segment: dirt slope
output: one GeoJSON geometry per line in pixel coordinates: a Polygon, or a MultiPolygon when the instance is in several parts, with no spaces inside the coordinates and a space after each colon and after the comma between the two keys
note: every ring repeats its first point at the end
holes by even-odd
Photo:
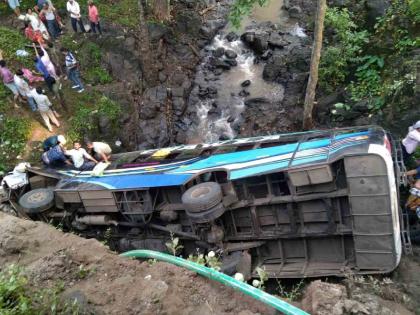
{"type": "Polygon", "coordinates": [[[65,286],[64,296],[76,297],[86,309],[95,314],[234,314],[249,315],[257,313],[262,314],[275,314],[272,310],[257,302],[215,282],[209,281],[193,273],[165,263],[151,263],[132,260],[119,257],[98,241],[84,239],[72,234],[66,234],[44,223],[23,220],[0,212],[0,268],[16,262],[27,270],[31,279],[35,280],[41,287],[50,286],[62,280],[65,286]]]}

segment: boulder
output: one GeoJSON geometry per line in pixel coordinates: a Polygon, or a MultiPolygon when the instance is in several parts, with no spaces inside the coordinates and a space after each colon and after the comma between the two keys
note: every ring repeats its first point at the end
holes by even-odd
{"type": "Polygon", "coordinates": [[[289,45],[289,41],[285,40],[283,36],[278,33],[274,32],[272,33],[271,33],[268,40],[268,44],[273,47],[278,48],[283,48],[288,45],[289,45]]]}
{"type": "Polygon", "coordinates": [[[230,42],[232,42],[238,40],[239,36],[235,33],[233,32],[228,33],[225,37],[227,41],[228,40],[230,42]]]}
{"type": "Polygon", "coordinates": [[[183,33],[188,34],[192,36],[197,36],[200,31],[201,25],[201,18],[199,14],[197,12],[188,10],[189,11],[182,11],[177,13],[175,19],[175,31],[178,33],[183,33]]]}
{"type": "Polygon", "coordinates": [[[262,54],[266,51],[268,47],[268,43],[269,35],[267,32],[261,31],[248,31],[250,32],[245,32],[241,37],[242,41],[246,43],[252,50],[258,54],[262,54]]]}
{"type": "Polygon", "coordinates": [[[225,52],[225,49],[222,47],[220,47],[215,50],[213,50],[213,55],[214,57],[219,58],[223,56],[225,52]]]}
{"type": "Polygon", "coordinates": [[[313,315],[343,315],[344,313],[343,307],[344,307],[343,302],[347,295],[347,290],[343,285],[327,283],[320,280],[316,280],[311,283],[306,289],[302,301],[302,308],[306,311],[313,315]]]}
{"type": "Polygon", "coordinates": [[[230,59],[234,59],[237,58],[237,53],[232,50],[226,50],[225,52],[225,56],[230,59]]]}
{"type": "Polygon", "coordinates": [[[288,70],[285,58],[282,56],[276,56],[272,58],[271,62],[268,63],[264,66],[263,75],[264,80],[271,81],[275,81],[278,77],[284,73],[288,73],[288,70]]]}
{"type": "Polygon", "coordinates": [[[251,85],[251,81],[250,80],[246,80],[242,82],[241,85],[243,87],[247,87],[251,85]]]}
{"type": "Polygon", "coordinates": [[[301,7],[297,6],[293,6],[288,9],[289,16],[292,18],[298,19],[300,18],[302,14],[302,10],[301,7]]]}
{"type": "Polygon", "coordinates": [[[238,64],[236,60],[232,59],[228,59],[224,61],[224,62],[228,64],[232,67],[237,66],[237,64],[238,64]]]}

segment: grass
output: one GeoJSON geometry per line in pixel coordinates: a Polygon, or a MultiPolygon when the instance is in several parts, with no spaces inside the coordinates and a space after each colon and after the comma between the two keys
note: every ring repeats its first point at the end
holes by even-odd
{"type": "Polygon", "coordinates": [[[3,52],[4,59],[15,66],[19,66],[31,67],[33,63],[31,57],[18,57],[15,52],[20,49],[24,49],[29,52],[30,49],[24,46],[31,43],[17,30],[4,27],[0,27],[0,48],[3,52]]]}
{"type": "MultiPolygon", "coordinates": [[[[123,0],[119,1],[107,0],[96,0],[95,3],[98,8],[101,17],[109,23],[115,23],[127,27],[136,27],[138,23],[139,13],[137,0],[123,0]]],[[[12,11],[4,1],[0,1],[0,16],[14,15],[12,11]]],[[[35,1],[27,0],[23,0],[20,7],[22,12],[26,11],[27,8],[31,8],[35,5],[35,1]]],[[[55,0],[53,2],[56,8],[60,11],[66,10],[66,0],[55,0]]],[[[78,1],[81,8],[82,13],[86,18],[87,14],[87,0],[78,1]]]]}

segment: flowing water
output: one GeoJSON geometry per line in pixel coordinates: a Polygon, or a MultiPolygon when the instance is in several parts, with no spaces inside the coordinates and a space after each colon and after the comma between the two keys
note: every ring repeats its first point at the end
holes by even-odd
{"type": "MultiPolygon", "coordinates": [[[[242,113],[245,109],[245,100],[252,98],[265,98],[274,103],[280,103],[284,96],[284,87],[279,84],[265,81],[262,76],[264,64],[258,63],[256,57],[252,51],[246,47],[240,39],[229,42],[224,35],[233,30],[229,24],[213,39],[211,44],[204,49],[208,52],[197,72],[204,71],[213,51],[221,47],[225,49],[234,51],[237,55],[237,65],[219,75],[215,78],[205,78],[206,84],[217,89],[217,95],[203,100],[197,105],[196,112],[199,122],[198,126],[190,137],[190,141],[213,142],[222,139],[233,139],[242,122],[242,113]],[[244,89],[240,84],[247,79],[252,83],[244,89]],[[240,96],[240,92],[244,90],[249,93],[249,96],[240,96]]],[[[282,10],[283,1],[272,0],[266,7],[256,7],[251,15],[243,19],[241,29],[235,32],[240,35],[248,28],[254,24],[262,22],[270,22],[274,23],[291,34],[297,36],[306,36],[302,28],[289,19],[287,13],[282,10]]]]}

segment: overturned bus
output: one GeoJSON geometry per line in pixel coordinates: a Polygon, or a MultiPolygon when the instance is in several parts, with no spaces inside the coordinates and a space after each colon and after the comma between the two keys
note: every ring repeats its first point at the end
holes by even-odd
{"type": "Polygon", "coordinates": [[[388,273],[398,266],[402,252],[401,225],[398,195],[400,168],[395,158],[397,150],[391,145],[386,132],[378,126],[362,127],[275,135],[238,139],[207,144],[181,146],[125,153],[113,156],[112,165],[100,176],[92,176],[91,172],[31,168],[27,170],[29,182],[16,205],[20,212],[34,219],[59,222],[85,236],[106,239],[115,249],[124,250],[142,248],[166,251],[165,243],[172,237],[178,237],[183,249],[183,256],[214,250],[221,254],[227,272],[232,272],[240,267],[241,272],[252,275],[256,267],[264,267],[270,278],[292,278],[336,275],[342,276],[350,272],[358,274],[388,273]]]}

